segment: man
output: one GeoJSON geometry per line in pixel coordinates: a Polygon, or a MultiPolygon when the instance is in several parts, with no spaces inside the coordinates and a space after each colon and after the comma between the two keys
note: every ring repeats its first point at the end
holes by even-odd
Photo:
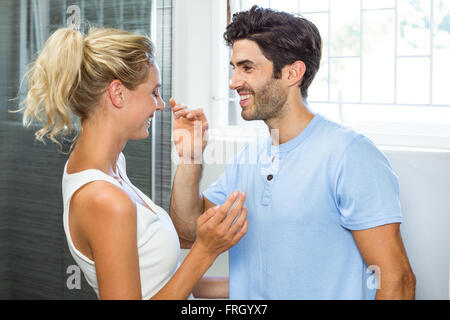
{"type": "MultiPolygon", "coordinates": [[[[317,28],[304,18],[255,6],[251,10],[235,14],[223,37],[233,51],[231,61],[234,71],[230,87],[240,95],[241,116],[246,120],[263,120],[272,134],[268,139],[260,139],[246,146],[227,167],[217,182],[210,186],[202,195],[199,191],[202,164],[179,164],[175,177],[170,212],[181,238],[188,243],[195,239],[195,218],[210,207],[223,203],[234,190],[247,191],[245,204],[248,211],[248,233],[238,244],[229,250],[230,299],[413,299],[415,294],[415,278],[408,261],[399,230],[402,220],[397,179],[388,161],[370,140],[358,133],[308,110],[306,103],[308,89],[319,67],[321,55],[321,39],[317,28]]],[[[176,128],[189,128],[188,119],[201,119],[205,128],[205,120],[201,110],[192,111],[176,107],[172,101],[171,106],[177,113],[176,128]]]]}

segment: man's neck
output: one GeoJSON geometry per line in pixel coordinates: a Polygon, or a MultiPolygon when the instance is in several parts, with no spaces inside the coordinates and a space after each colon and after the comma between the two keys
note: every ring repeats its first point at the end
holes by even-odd
{"type": "Polygon", "coordinates": [[[303,103],[291,103],[287,102],[282,113],[279,117],[265,120],[265,122],[269,129],[273,145],[277,145],[285,143],[295,138],[308,126],[309,122],[313,119],[314,115],[303,103]]]}

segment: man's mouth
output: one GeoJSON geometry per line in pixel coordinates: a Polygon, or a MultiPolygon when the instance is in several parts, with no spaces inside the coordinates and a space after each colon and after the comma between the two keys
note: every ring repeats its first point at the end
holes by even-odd
{"type": "Polygon", "coordinates": [[[250,101],[250,99],[251,99],[253,95],[248,93],[242,94],[241,92],[240,94],[240,103],[241,107],[243,107],[247,106],[250,101]]]}

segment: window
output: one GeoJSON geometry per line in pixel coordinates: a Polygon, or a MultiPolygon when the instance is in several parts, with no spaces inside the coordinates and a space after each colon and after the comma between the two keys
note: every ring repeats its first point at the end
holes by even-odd
{"type": "MultiPolygon", "coordinates": [[[[321,66],[309,90],[308,104],[313,110],[321,113],[336,121],[347,124],[367,134],[378,143],[410,146],[450,148],[450,92],[447,79],[450,72],[450,3],[446,0],[297,0],[269,1],[230,0],[231,13],[251,8],[254,4],[279,10],[298,13],[316,24],[322,36],[323,46],[321,66]],[[433,140],[422,140],[425,135],[433,140]]],[[[236,105],[238,100],[236,93],[229,91],[229,111],[227,119],[214,125],[226,127],[239,126],[239,127],[262,126],[241,119],[239,109],[236,105]]]]}

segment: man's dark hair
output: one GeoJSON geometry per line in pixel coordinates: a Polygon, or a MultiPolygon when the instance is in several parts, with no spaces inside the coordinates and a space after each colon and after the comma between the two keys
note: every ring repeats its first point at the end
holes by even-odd
{"type": "Polygon", "coordinates": [[[320,34],[316,26],[312,23],[301,16],[259,7],[254,5],[250,10],[233,14],[232,22],[228,25],[224,34],[224,38],[228,46],[232,46],[235,41],[243,39],[251,40],[256,42],[264,55],[268,60],[272,61],[274,69],[273,77],[279,79],[281,75],[282,68],[299,60],[303,61],[306,67],[306,70],[300,86],[302,97],[307,99],[307,90],[319,68],[320,64],[322,45],[320,34]]]}

